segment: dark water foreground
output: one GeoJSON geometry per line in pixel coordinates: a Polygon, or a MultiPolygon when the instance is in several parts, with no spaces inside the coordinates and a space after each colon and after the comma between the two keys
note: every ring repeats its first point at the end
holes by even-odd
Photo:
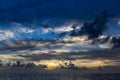
{"type": "Polygon", "coordinates": [[[105,73],[107,74],[103,73],[102,74],[100,73],[98,74],[82,74],[78,75],[77,73],[77,75],[73,75],[72,73],[72,75],[68,74],[0,74],[0,80],[120,80],[120,73],[112,73],[114,74],[110,73],[105,73]]]}

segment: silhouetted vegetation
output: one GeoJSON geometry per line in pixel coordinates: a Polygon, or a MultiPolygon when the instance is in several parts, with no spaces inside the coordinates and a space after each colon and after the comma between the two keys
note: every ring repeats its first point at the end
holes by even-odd
{"type": "Polygon", "coordinates": [[[35,64],[30,62],[26,63],[26,64],[20,61],[16,61],[15,63],[8,62],[6,63],[2,63],[4,62],[0,60],[0,67],[15,67],[28,68],[33,68],[37,67],[42,68],[47,68],[47,66],[45,65],[41,65],[43,64],[37,65],[35,64]],[[4,64],[4,65],[3,66],[3,64],[4,64]]]}
{"type": "Polygon", "coordinates": [[[1,60],[0,61],[0,67],[4,65],[3,64],[1,60]]]}
{"type": "Polygon", "coordinates": [[[28,65],[27,63],[25,67],[28,68],[32,68],[36,66],[34,63],[28,63],[28,65]]]}
{"type": "Polygon", "coordinates": [[[76,69],[78,68],[74,65],[76,64],[73,64],[70,60],[69,63],[65,62],[63,64],[59,64],[61,69],[76,69]]]}
{"type": "Polygon", "coordinates": [[[41,68],[49,68],[45,65],[40,65],[42,64],[38,65],[40,69],[41,68]]]}

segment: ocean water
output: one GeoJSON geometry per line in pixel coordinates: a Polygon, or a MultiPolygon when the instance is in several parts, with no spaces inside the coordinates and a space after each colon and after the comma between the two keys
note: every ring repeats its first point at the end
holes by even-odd
{"type": "Polygon", "coordinates": [[[110,74],[112,73],[102,74],[92,74],[78,75],[71,75],[65,74],[67,75],[63,74],[65,75],[61,74],[26,74],[22,73],[24,74],[0,74],[0,80],[120,80],[120,73],[116,73],[110,74]]]}

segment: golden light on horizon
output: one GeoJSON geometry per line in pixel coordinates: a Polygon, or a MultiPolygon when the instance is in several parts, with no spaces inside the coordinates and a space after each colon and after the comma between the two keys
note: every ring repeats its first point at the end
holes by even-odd
{"type": "Polygon", "coordinates": [[[105,65],[104,61],[96,60],[97,61],[92,61],[89,65],[89,67],[96,67],[101,66],[105,66],[105,65]]]}
{"type": "MultiPolygon", "coordinates": [[[[106,66],[109,65],[108,66],[113,64],[109,64],[112,62],[113,61],[109,60],[95,59],[96,60],[85,59],[81,59],[79,60],[73,60],[72,63],[76,65],[74,66],[80,67],[84,67],[82,66],[89,67],[95,67],[102,66],[106,66]],[[107,64],[107,63],[108,63],[108,64],[107,64]]],[[[39,61],[35,63],[39,65],[40,64],[42,64],[47,65],[48,69],[53,69],[61,66],[58,65],[63,63],[60,61],[62,60],[41,60],[43,61],[39,61]]],[[[64,60],[63,65],[64,63],[65,62],[69,62],[69,60],[64,60]]]]}
{"type": "Polygon", "coordinates": [[[59,64],[57,64],[50,62],[52,63],[48,63],[47,65],[48,69],[53,69],[59,66],[59,64]]]}
{"type": "Polygon", "coordinates": [[[101,66],[114,65],[112,64],[107,64],[113,62],[110,60],[106,60],[102,59],[104,60],[100,59],[91,60],[89,59],[84,59],[82,60],[77,60],[73,62],[76,64],[78,65],[76,66],[83,67],[81,66],[90,67],[96,67],[101,66]]]}
{"type": "MultiPolygon", "coordinates": [[[[76,60],[72,60],[72,63],[75,64],[76,67],[83,67],[83,66],[87,67],[91,67],[106,66],[114,66],[119,64],[117,63],[113,60],[101,59],[78,59],[76,60]]],[[[31,61],[37,65],[42,64],[47,66],[49,70],[50,69],[53,69],[61,66],[58,64],[64,64],[64,62],[68,62],[68,64],[70,60],[62,60],[64,61],[60,60],[56,60],[52,59],[54,60],[47,60],[33,61],[31,61]]],[[[14,61],[15,60],[22,60],[27,61],[26,58],[21,57],[17,56],[7,55],[0,55],[0,59],[3,60],[9,60],[7,61],[12,60],[14,61]]]]}
{"type": "Polygon", "coordinates": [[[42,64],[47,66],[49,70],[50,69],[53,69],[59,66],[59,61],[57,60],[42,60],[38,61],[35,61],[36,66],[37,65],[42,64]]]}
{"type": "Polygon", "coordinates": [[[19,56],[7,55],[0,55],[0,59],[3,60],[25,60],[27,59],[19,56]]]}

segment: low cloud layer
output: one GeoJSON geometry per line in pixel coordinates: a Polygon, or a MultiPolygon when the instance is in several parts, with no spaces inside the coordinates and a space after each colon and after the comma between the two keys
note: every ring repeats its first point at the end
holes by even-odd
{"type": "Polygon", "coordinates": [[[35,61],[44,60],[55,60],[53,59],[58,60],[63,60],[61,59],[66,60],[72,60],[87,59],[93,60],[96,59],[101,59],[105,60],[103,59],[109,60],[113,60],[120,61],[119,57],[120,59],[120,50],[118,49],[112,49],[114,50],[107,49],[103,49],[101,50],[88,51],[84,52],[62,52],[58,54],[59,53],[53,54],[51,53],[53,52],[38,54],[24,55],[20,55],[18,56],[23,57],[27,59],[35,61]]]}

